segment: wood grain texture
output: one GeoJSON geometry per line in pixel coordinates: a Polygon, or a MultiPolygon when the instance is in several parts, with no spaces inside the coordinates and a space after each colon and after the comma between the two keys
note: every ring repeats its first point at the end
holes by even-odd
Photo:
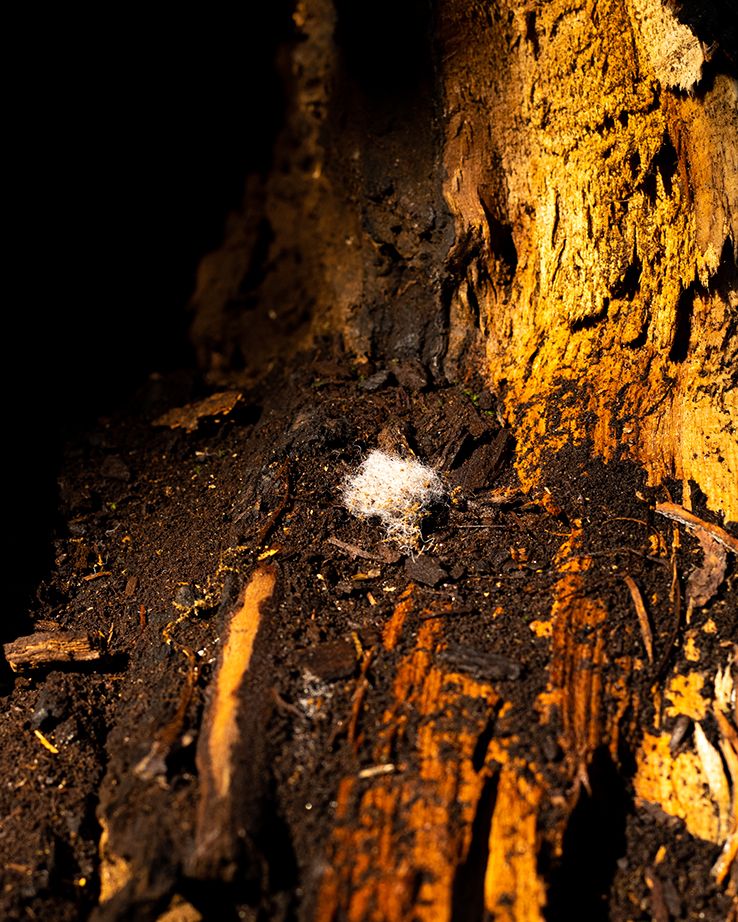
{"type": "Polygon", "coordinates": [[[3,646],[5,657],[12,670],[16,672],[62,664],[100,660],[103,653],[103,639],[93,637],[85,632],[73,631],[55,631],[51,632],[40,632],[19,638],[3,646]]]}
{"type": "Polygon", "coordinates": [[[484,347],[490,383],[503,391],[518,438],[520,471],[528,484],[536,481],[542,455],[568,442],[590,440],[605,460],[623,456],[639,460],[657,483],[665,477],[696,481],[728,519],[738,519],[738,393],[734,376],[737,348],[735,263],[738,211],[738,113],[735,81],[718,74],[702,88],[699,99],[669,90],[660,83],[648,52],[654,36],[642,29],[637,7],[626,0],[574,4],[560,0],[525,7],[503,0],[489,4],[448,3],[440,16],[445,45],[446,197],[456,219],[458,259],[466,259],[467,273],[451,304],[451,358],[461,367],[472,336],[484,347]]]}

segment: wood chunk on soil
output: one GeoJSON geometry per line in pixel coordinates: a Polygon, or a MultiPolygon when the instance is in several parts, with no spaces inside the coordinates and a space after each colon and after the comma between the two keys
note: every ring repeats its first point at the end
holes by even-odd
{"type": "Polygon", "coordinates": [[[394,365],[392,369],[395,377],[400,385],[411,391],[420,391],[424,389],[428,386],[429,382],[428,372],[420,361],[411,359],[402,363],[394,365]]]}
{"type": "Polygon", "coordinates": [[[383,369],[378,371],[361,382],[360,388],[368,393],[373,393],[378,391],[395,383],[395,376],[387,369],[383,369]]]}
{"type": "Polygon", "coordinates": [[[177,408],[168,411],[154,421],[154,425],[161,426],[166,426],[173,429],[182,428],[189,433],[195,431],[203,419],[227,415],[232,412],[242,398],[241,392],[232,390],[219,392],[199,401],[177,408]]]}
{"type": "Polygon", "coordinates": [[[443,391],[442,396],[438,394],[429,395],[415,423],[415,437],[420,449],[437,469],[450,470],[461,463],[463,454],[472,446],[489,439],[492,428],[489,418],[481,415],[468,397],[456,390],[443,391]]]}
{"type": "Polygon", "coordinates": [[[508,430],[501,430],[491,442],[484,441],[476,446],[471,446],[471,453],[451,475],[453,482],[467,491],[474,491],[483,489],[489,486],[501,469],[512,443],[512,438],[508,430]]]}
{"type": "Polygon", "coordinates": [[[15,672],[47,666],[52,664],[95,661],[101,658],[103,650],[102,640],[84,632],[62,631],[38,632],[32,635],[24,636],[4,645],[3,650],[9,666],[15,672]]]}

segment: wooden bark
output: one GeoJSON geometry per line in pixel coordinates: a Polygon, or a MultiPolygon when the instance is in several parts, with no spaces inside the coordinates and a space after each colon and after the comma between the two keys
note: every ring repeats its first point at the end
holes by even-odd
{"type": "MultiPolygon", "coordinates": [[[[288,126],[276,156],[280,171],[251,193],[246,220],[235,219],[225,247],[203,262],[194,302],[197,309],[194,332],[204,363],[217,370],[226,350],[244,353],[252,370],[275,356],[253,332],[259,323],[286,337],[339,329],[357,356],[388,353],[390,358],[420,357],[434,374],[460,378],[480,371],[504,403],[523,446],[517,463],[526,482],[535,483],[542,451],[585,440],[606,460],[625,456],[640,461],[655,484],[666,477],[697,484],[729,521],[738,517],[735,273],[738,203],[736,79],[709,66],[697,38],[656,0],[618,0],[595,4],[442,3],[432,24],[415,4],[413,26],[393,37],[361,3],[352,26],[378,43],[362,54],[359,45],[337,46],[334,5],[317,1],[298,4],[294,17],[306,40],[292,50],[288,83],[292,92],[288,126]],[[265,279],[253,290],[247,272],[267,225],[272,232],[265,279]],[[682,42],[694,59],[691,70],[672,72],[671,42],[682,42]],[[434,41],[433,63],[417,47],[434,41]]],[[[270,350],[284,341],[269,335],[270,350]]]]}
{"type": "MultiPolygon", "coordinates": [[[[738,520],[737,253],[738,225],[738,113],[735,81],[659,0],[442,1],[431,15],[420,1],[399,14],[391,5],[299,0],[292,16],[299,38],[282,51],[289,110],[270,175],[250,181],[243,215],[233,215],[224,246],[202,262],[195,299],[194,339],[211,384],[238,389],[263,379],[269,369],[328,339],[357,365],[387,367],[413,392],[450,382],[491,392],[515,441],[515,464],[522,486],[557,535],[548,608],[530,622],[530,643],[546,645],[539,685],[526,723],[510,716],[503,678],[478,670],[473,656],[451,655],[445,608],[424,609],[414,581],[402,588],[378,639],[359,639],[344,729],[329,741],[342,768],[326,780],[314,747],[303,764],[274,767],[273,716],[296,706],[280,698],[270,670],[280,657],[288,614],[278,607],[285,571],[269,569],[290,544],[275,531],[289,502],[294,516],[308,515],[310,498],[291,494],[290,456],[304,417],[273,395],[271,416],[257,431],[264,444],[261,473],[251,472],[244,494],[262,510],[259,525],[233,525],[205,601],[218,609],[223,642],[200,728],[197,785],[181,837],[171,816],[163,827],[128,813],[127,796],[134,789],[158,819],[166,755],[181,727],[197,677],[191,648],[165,637],[186,660],[181,706],[155,737],[152,761],[120,756],[109,770],[101,801],[103,883],[99,918],[155,917],[183,880],[238,890],[239,899],[277,915],[290,913],[274,894],[300,891],[299,917],[314,920],[491,919],[530,922],[561,917],[577,903],[561,883],[581,811],[629,783],[640,811],[678,818],[695,840],[724,848],[710,884],[734,895],[738,774],[730,637],[724,637],[720,674],[700,664],[714,631],[693,627],[675,561],[687,525],[736,545],[729,532],[689,510],[697,496],[726,524],[738,520]],[[676,521],[652,535],[652,555],[669,575],[671,596],[644,595],[634,581],[620,582],[642,653],[617,654],[608,627],[612,598],[592,580],[599,523],[565,512],[566,500],[630,464],[645,472],[649,485],[680,489],[676,521]],[[296,816],[310,789],[311,774],[331,790],[329,827],[315,844],[296,816]],[[674,614],[680,649],[661,632],[652,658],[649,618],[658,605],[674,614]],[[296,853],[286,860],[266,831],[278,813],[296,853]],[[562,472],[563,449],[601,465],[562,472]],[[698,729],[682,749],[673,729],[682,718],[698,729]],[[381,709],[372,705],[372,682],[390,690],[381,709]]],[[[647,869],[653,917],[666,918],[656,855],[647,869]]],[[[323,689],[303,707],[319,710],[331,696],[323,689]]],[[[634,518],[630,496],[613,518],[634,518]]],[[[503,596],[494,617],[514,618],[503,596]]],[[[335,554],[357,548],[334,537],[335,554]]]]}
{"type": "Polygon", "coordinates": [[[87,633],[60,631],[58,632],[38,632],[32,635],[21,637],[3,646],[4,655],[11,669],[17,672],[57,664],[69,664],[79,662],[88,662],[100,659],[103,653],[102,638],[91,637],[87,633]]]}

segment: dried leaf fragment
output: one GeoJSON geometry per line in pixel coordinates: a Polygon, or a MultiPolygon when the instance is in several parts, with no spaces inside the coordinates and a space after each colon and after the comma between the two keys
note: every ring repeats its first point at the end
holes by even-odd
{"type": "Polygon", "coordinates": [[[727,566],[727,548],[710,534],[701,529],[696,529],[696,536],[700,542],[704,555],[702,565],[690,574],[687,585],[688,600],[696,606],[704,606],[713,598],[724,580],[727,566]]]}
{"type": "Polygon", "coordinates": [[[241,392],[232,390],[215,393],[202,400],[188,404],[168,411],[154,421],[154,425],[161,426],[166,426],[172,429],[183,428],[188,433],[196,430],[201,420],[218,416],[224,416],[230,414],[242,398],[241,392]]]}

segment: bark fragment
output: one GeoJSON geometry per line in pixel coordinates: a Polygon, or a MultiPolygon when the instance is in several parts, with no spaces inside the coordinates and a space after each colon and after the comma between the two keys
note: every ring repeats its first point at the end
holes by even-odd
{"type": "Polygon", "coordinates": [[[3,650],[8,663],[13,671],[17,672],[60,664],[89,662],[101,659],[104,651],[104,639],[84,632],[64,631],[53,632],[38,632],[32,635],[21,637],[4,645],[3,650]]]}

